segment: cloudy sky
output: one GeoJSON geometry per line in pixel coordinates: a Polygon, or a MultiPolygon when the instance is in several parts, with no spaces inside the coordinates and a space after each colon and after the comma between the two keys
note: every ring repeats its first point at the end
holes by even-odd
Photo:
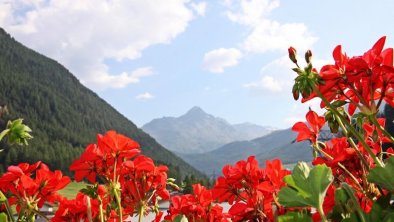
{"type": "Polygon", "coordinates": [[[348,55],[357,55],[365,51],[382,35],[388,36],[387,46],[394,47],[393,11],[394,3],[389,0],[372,1],[368,0],[328,1],[298,0],[217,0],[212,1],[164,0],[0,0],[0,26],[25,45],[58,61],[71,71],[83,84],[94,91],[140,127],[154,118],[165,116],[179,116],[194,106],[199,106],[209,113],[226,119],[231,123],[249,122],[281,128],[291,127],[292,123],[303,118],[309,106],[315,107],[318,101],[302,104],[293,101],[291,94],[292,82],[295,76],[290,70],[292,66],[287,57],[287,47],[294,46],[302,56],[305,50],[312,49],[314,56],[314,64],[318,66],[332,61],[331,56],[332,48],[341,43],[348,55]]]}

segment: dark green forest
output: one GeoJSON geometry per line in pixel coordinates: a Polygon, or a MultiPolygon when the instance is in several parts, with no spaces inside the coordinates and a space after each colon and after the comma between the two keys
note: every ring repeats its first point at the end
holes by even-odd
{"type": "Polygon", "coordinates": [[[106,102],[80,83],[67,69],[57,62],[29,49],[16,41],[0,27],[0,105],[6,105],[9,111],[0,122],[0,130],[4,129],[7,119],[23,118],[25,123],[33,130],[34,139],[29,141],[29,146],[23,147],[17,146],[11,147],[1,142],[0,147],[5,150],[0,153],[0,172],[4,170],[8,165],[23,162],[34,162],[40,160],[47,164],[51,169],[60,169],[69,174],[68,169],[69,164],[79,155],[87,144],[96,142],[96,133],[103,133],[108,130],[113,129],[139,142],[142,148],[142,153],[152,158],[158,163],[165,164],[170,167],[170,176],[180,179],[190,174],[202,179],[204,176],[181,159],[158,144],[155,140],[145,133],[129,120],[118,112],[106,102]]]}

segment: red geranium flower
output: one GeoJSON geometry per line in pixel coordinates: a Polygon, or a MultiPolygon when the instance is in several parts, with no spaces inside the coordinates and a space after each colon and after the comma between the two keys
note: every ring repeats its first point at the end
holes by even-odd
{"type": "Polygon", "coordinates": [[[313,143],[316,143],[320,130],[324,125],[325,121],[324,117],[318,116],[314,111],[310,111],[306,114],[306,118],[308,125],[303,122],[298,122],[293,125],[292,130],[298,132],[298,134],[296,140],[297,142],[305,140],[309,140],[313,143]]]}

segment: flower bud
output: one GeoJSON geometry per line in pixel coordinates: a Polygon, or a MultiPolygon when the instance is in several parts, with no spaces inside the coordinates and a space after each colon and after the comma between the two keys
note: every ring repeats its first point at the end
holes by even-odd
{"type": "Polygon", "coordinates": [[[296,54],[296,49],[292,47],[289,47],[288,50],[290,60],[294,63],[297,63],[296,54]]]}
{"type": "Polygon", "coordinates": [[[293,91],[295,90],[292,91],[294,100],[296,100],[296,102],[299,98],[299,91],[293,91]]]}
{"type": "Polygon", "coordinates": [[[292,90],[294,100],[296,100],[297,101],[299,97],[299,92],[298,85],[299,84],[295,83],[292,90]]]}
{"type": "Polygon", "coordinates": [[[310,63],[312,58],[312,54],[311,50],[307,50],[307,52],[305,54],[305,61],[308,63],[310,63]]]}

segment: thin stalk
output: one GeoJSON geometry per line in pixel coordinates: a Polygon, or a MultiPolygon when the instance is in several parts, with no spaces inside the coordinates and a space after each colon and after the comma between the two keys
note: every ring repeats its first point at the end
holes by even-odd
{"type": "Polygon", "coordinates": [[[116,174],[117,162],[118,158],[116,157],[114,165],[114,170],[113,187],[114,185],[113,190],[114,188],[113,193],[114,193],[117,206],[118,210],[119,221],[121,222],[123,217],[122,216],[121,198],[120,195],[120,187],[118,191],[118,178],[116,174]]]}
{"type": "MultiPolygon", "coordinates": [[[[351,130],[352,136],[353,134],[360,143],[361,141],[361,143],[368,153],[372,158],[377,165],[381,167],[384,167],[384,165],[382,161],[378,159],[376,155],[374,154],[369,146],[365,141],[356,131],[350,124],[351,123],[346,122],[347,126],[348,125],[350,132],[351,130]]],[[[366,169],[369,169],[369,167],[368,165],[364,165],[368,168],[366,169]]],[[[354,141],[352,141],[354,144],[355,145],[354,141]]]]}
{"type": "Polygon", "coordinates": [[[348,184],[344,183],[341,184],[341,185],[344,190],[348,195],[349,196],[351,201],[352,201],[355,208],[355,211],[356,213],[359,217],[359,221],[361,222],[365,222],[366,220],[364,216],[363,211],[360,206],[358,202],[358,201],[354,195],[354,193],[352,189],[348,184]]]}
{"type": "Polygon", "coordinates": [[[35,213],[30,213],[28,219],[29,222],[35,222],[35,213]]]}
{"type": "Polygon", "coordinates": [[[146,202],[149,203],[155,194],[156,192],[156,190],[154,190],[146,202]]]}
{"type": "Polygon", "coordinates": [[[98,197],[99,205],[99,210],[100,218],[100,222],[104,222],[104,218],[103,209],[102,201],[100,197],[98,197]]]}
{"type": "Polygon", "coordinates": [[[381,95],[379,99],[376,107],[377,107],[378,110],[385,96],[386,88],[387,88],[387,84],[385,83],[384,83],[381,91],[381,95]]]}
{"type": "MultiPolygon", "coordinates": [[[[313,89],[328,107],[333,111],[335,115],[339,117],[353,136],[355,136],[358,141],[360,142],[371,157],[378,166],[383,167],[384,165],[376,156],[372,151],[368,144],[367,144],[350,123],[346,121],[344,121],[344,118],[331,104],[322,94],[319,89],[317,89],[315,85],[313,85],[313,89]]],[[[358,150],[359,151],[354,141],[349,137],[348,137],[351,144],[356,151],[358,150]]],[[[361,159],[363,163],[367,168],[366,160],[362,157],[361,159]]]]}
{"type": "Polygon", "coordinates": [[[47,221],[49,222],[50,220],[48,217],[41,212],[37,210],[34,209],[33,212],[43,218],[47,221]]]}
{"type": "Polygon", "coordinates": [[[92,222],[92,215],[91,204],[90,197],[88,196],[86,201],[87,203],[87,213],[88,221],[91,222],[92,222]]]}
{"type": "Polygon", "coordinates": [[[370,115],[369,118],[372,123],[388,138],[390,139],[391,143],[394,143],[394,139],[390,133],[389,133],[379,124],[377,119],[376,116],[372,115],[370,115]]]}
{"type": "Polygon", "coordinates": [[[119,221],[121,222],[123,217],[122,216],[122,210],[121,203],[121,199],[119,195],[118,191],[115,191],[115,197],[118,209],[118,215],[119,213],[118,217],[119,215],[119,221]]]}
{"type": "Polygon", "coordinates": [[[7,199],[5,202],[5,204],[7,213],[11,219],[12,222],[15,222],[13,215],[12,209],[9,204],[7,199]]]}
{"type": "Polygon", "coordinates": [[[18,214],[17,222],[19,222],[22,216],[23,218],[24,216],[24,211],[25,211],[24,207],[23,207],[18,214]]]}
{"type": "Polygon", "coordinates": [[[142,222],[144,211],[144,206],[142,202],[141,205],[139,212],[139,215],[138,222],[142,222]]]}
{"type": "MultiPolygon", "coordinates": [[[[343,130],[349,142],[353,148],[356,152],[358,156],[364,165],[369,169],[367,162],[358,148],[356,144],[352,138],[349,135],[348,129],[344,126],[343,122],[340,116],[337,115],[335,115],[335,118],[343,130]]],[[[337,113],[340,115],[339,112],[337,113]]],[[[335,111],[337,111],[336,109],[335,111]]],[[[345,122],[347,122],[346,120],[345,122]]]]}
{"type": "Polygon", "coordinates": [[[323,222],[328,222],[327,218],[324,213],[322,206],[318,206],[318,208],[317,209],[321,217],[322,221],[323,222]]]}

